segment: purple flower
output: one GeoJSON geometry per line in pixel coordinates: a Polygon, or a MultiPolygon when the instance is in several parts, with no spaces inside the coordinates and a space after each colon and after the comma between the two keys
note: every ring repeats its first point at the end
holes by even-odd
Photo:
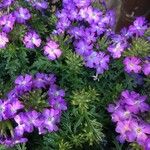
{"type": "Polygon", "coordinates": [[[23,40],[23,42],[27,49],[28,48],[34,49],[35,47],[39,47],[41,44],[41,40],[38,34],[34,31],[29,31],[31,32],[27,32],[23,40]]]}
{"type": "Polygon", "coordinates": [[[20,75],[20,77],[19,75],[15,81],[16,87],[16,89],[21,92],[27,91],[30,91],[32,87],[32,76],[27,74],[24,76],[20,75]]]}
{"type": "Polygon", "coordinates": [[[130,117],[131,119],[131,115],[132,115],[130,111],[129,110],[125,110],[125,109],[121,107],[117,109],[112,115],[112,120],[113,122],[117,122],[129,119],[130,117]]]}
{"type": "Polygon", "coordinates": [[[146,76],[150,75],[150,62],[149,61],[145,61],[144,65],[143,66],[142,70],[146,76]]]}
{"type": "Polygon", "coordinates": [[[83,37],[85,31],[83,30],[85,30],[83,26],[79,27],[73,27],[70,29],[69,29],[68,33],[76,39],[79,39],[83,37]]]}
{"type": "Polygon", "coordinates": [[[35,79],[33,81],[33,86],[36,88],[45,88],[45,87],[47,84],[45,79],[49,78],[45,75],[47,74],[41,73],[37,73],[35,79]]]}
{"type": "Polygon", "coordinates": [[[122,143],[126,140],[130,142],[133,142],[135,138],[132,134],[132,127],[131,129],[132,120],[123,120],[125,121],[121,121],[117,123],[116,130],[114,130],[118,133],[120,133],[120,137],[119,135],[118,140],[122,143]]]}
{"type": "Polygon", "coordinates": [[[59,49],[59,45],[55,42],[51,40],[49,40],[44,48],[44,54],[48,56],[47,57],[51,60],[54,60],[60,57],[62,53],[63,52],[59,49]]]}
{"type": "Polygon", "coordinates": [[[0,8],[5,8],[10,6],[14,1],[15,0],[2,0],[0,3],[0,8]]]}
{"type": "Polygon", "coordinates": [[[105,15],[100,19],[100,22],[106,25],[107,26],[113,27],[115,23],[115,15],[114,11],[110,10],[111,11],[107,11],[105,15]]]}
{"type": "Polygon", "coordinates": [[[87,9],[86,14],[87,12],[87,18],[85,18],[87,22],[88,21],[90,24],[94,23],[98,23],[100,20],[101,15],[102,17],[102,12],[96,9],[93,9],[90,5],[87,9]]]}
{"type": "Polygon", "coordinates": [[[2,31],[7,33],[11,31],[13,29],[16,18],[11,14],[3,16],[0,18],[0,25],[2,29],[2,31]]]}
{"type": "Polygon", "coordinates": [[[2,32],[0,34],[0,49],[5,48],[7,43],[9,42],[9,40],[6,33],[2,32]]]}
{"type": "Polygon", "coordinates": [[[5,112],[5,116],[6,118],[10,118],[14,117],[14,114],[15,116],[18,111],[19,110],[25,107],[24,106],[18,99],[13,98],[13,101],[12,99],[10,103],[8,100],[7,106],[5,112]]]}
{"type": "Polygon", "coordinates": [[[92,45],[87,43],[86,41],[82,40],[79,41],[74,44],[75,46],[75,50],[78,55],[84,56],[88,55],[93,47],[92,45]]]}
{"type": "Polygon", "coordinates": [[[98,65],[100,60],[99,59],[99,53],[94,51],[90,51],[92,52],[87,56],[84,58],[85,62],[85,66],[90,67],[88,68],[93,68],[97,66],[98,65]]]}
{"type": "Polygon", "coordinates": [[[140,72],[142,68],[140,64],[141,64],[141,60],[139,58],[135,57],[127,57],[123,60],[125,61],[123,62],[125,66],[125,71],[129,73],[133,71],[135,73],[139,73],[140,72]]]}
{"type": "Polygon", "coordinates": [[[50,106],[56,110],[62,111],[63,110],[67,110],[67,108],[65,100],[62,98],[60,97],[56,99],[51,99],[49,100],[50,106]]]}
{"type": "Polygon", "coordinates": [[[118,102],[115,104],[109,104],[108,108],[107,109],[108,112],[112,113],[116,111],[120,106],[120,103],[118,102]]]}
{"type": "Polygon", "coordinates": [[[132,23],[134,24],[129,27],[129,31],[133,36],[135,33],[136,36],[140,36],[144,35],[144,33],[148,27],[147,27],[145,18],[143,17],[139,17],[132,23]]]}
{"type": "Polygon", "coordinates": [[[59,123],[59,111],[57,110],[52,109],[48,110],[50,109],[45,109],[43,113],[42,114],[44,118],[43,126],[47,129],[48,129],[49,132],[57,131],[58,129],[57,125],[56,124],[58,121],[59,123]]]}
{"type": "Polygon", "coordinates": [[[145,143],[144,145],[145,149],[146,150],[150,150],[150,138],[148,138],[145,143]]]}
{"type": "Polygon", "coordinates": [[[84,34],[83,33],[83,38],[87,43],[91,44],[95,42],[96,42],[97,38],[95,33],[94,31],[93,33],[91,28],[86,28],[84,34]]]}
{"type": "Polygon", "coordinates": [[[37,0],[37,1],[33,3],[33,5],[37,10],[41,10],[49,8],[48,7],[48,2],[47,2],[43,0],[37,0]]]}
{"type": "Polygon", "coordinates": [[[5,104],[1,99],[0,102],[0,121],[2,121],[5,116],[4,111],[5,113],[6,108],[5,104]]]}
{"type": "Polygon", "coordinates": [[[106,70],[108,70],[109,65],[108,67],[109,59],[109,55],[107,55],[103,52],[99,52],[99,57],[98,55],[99,60],[99,64],[96,66],[96,70],[97,74],[104,74],[102,73],[106,70]]]}
{"type": "Polygon", "coordinates": [[[65,95],[65,91],[61,89],[59,91],[56,85],[52,85],[54,86],[50,86],[48,93],[49,97],[52,99],[56,99],[62,97],[66,96],[65,95]]]}
{"type": "Polygon", "coordinates": [[[120,58],[123,51],[124,51],[125,47],[123,44],[119,43],[118,43],[114,45],[110,45],[108,48],[108,51],[111,52],[112,57],[115,58],[120,58]]]}
{"type": "Polygon", "coordinates": [[[21,7],[16,11],[14,12],[15,18],[16,16],[16,21],[19,23],[24,23],[31,18],[31,15],[28,9],[26,8],[21,7]]]}
{"type": "Polygon", "coordinates": [[[140,144],[144,142],[145,142],[148,137],[147,134],[150,134],[150,125],[146,124],[139,124],[139,123],[134,121],[133,123],[132,121],[131,127],[133,131],[132,130],[132,135],[135,136],[137,142],[140,144]]]}
{"type": "Polygon", "coordinates": [[[80,8],[81,7],[86,7],[90,5],[91,4],[91,0],[73,0],[73,2],[74,2],[76,6],[80,8]]]}

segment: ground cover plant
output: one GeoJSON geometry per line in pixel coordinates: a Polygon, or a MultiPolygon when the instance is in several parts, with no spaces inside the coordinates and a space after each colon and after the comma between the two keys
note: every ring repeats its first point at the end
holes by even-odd
{"type": "Polygon", "coordinates": [[[114,28],[116,21],[115,12],[106,8],[105,2],[100,3],[90,0],[54,0],[50,1],[42,0],[2,0],[0,3],[1,14],[0,15],[0,110],[0,138],[1,150],[62,150],[83,149],[104,150],[108,149],[113,150],[125,150],[129,149],[142,150],[150,150],[150,117],[149,113],[150,107],[149,101],[150,95],[150,35],[149,22],[142,16],[137,17],[130,26],[122,29],[119,33],[115,33],[114,28]]]}

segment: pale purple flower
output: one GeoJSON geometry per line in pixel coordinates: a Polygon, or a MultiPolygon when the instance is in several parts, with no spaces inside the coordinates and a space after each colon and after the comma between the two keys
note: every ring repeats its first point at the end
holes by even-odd
{"type": "Polygon", "coordinates": [[[146,76],[150,75],[150,62],[149,61],[145,61],[144,66],[143,64],[142,70],[146,76]]]}
{"type": "Polygon", "coordinates": [[[49,40],[46,44],[46,46],[44,48],[44,53],[50,60],[54,60],[60,57],[62,53],[62,52],[59,47],[59,46],[55,41],[49,40]]]}
{"type": "Polygon", "coordinates": [[[86,11],[87,15],[87,18],[85,18],[87,22],[88,21],[90,24],[94,23],[98,23],[99,22],[102,15],[102,12],[99,10],[95,9],[90,6],[87,8],[87,13],[86,11]]]}
{"type": "Polygon", "coordinates": [[[34,31],[29,31],[29,33],[28,31],[24,37],[23,42],[26,47],[27,48],[34,49],[35,47],[39,47],[41,44],[41,40],[38,34],[34,31]]]}
{"type": "Polygon", "coordinates": [[[58,121],[59,123],[59,113],[61,113],[57,110],[51,109],[45,109],[43,113],[42,114],[44,118],[43,126],[47,129],[48,129],[49,132],[57,131],[58,129],[57,125],[56,125],[58,121]]]}
{"type": "Polygon", "coordinates": [[[142,68],[141,65],[141,60],[139,58],[135,57],[131,56],[133,57],[126,57],[123,62],[125,66],[125,71],[129,73],[131,72],[138,73],[140,72],[142,68]]]}
{"type": "Polygon", "coordinates": [[[0,49],[5,48],[7,43],[9,42],[9,40],[6,33],[2,32],[0,34],[0,49]]]}
{"type": "Polygon", "coordinates": [[[16,21],[19,23],[24,23],[31,18],[31,15],[28,9],[27,8],[19,7],[21,8],[17,8],[19,9],[15,11],[14,14],[16,18],[16,21]]]}
{"type": "Polygon", "coordinates": [[[11,31],[13,29],[16,18],[11,14],[3,16],[0,18],[0,24],[2,31],[7,33],[11,31]]]}

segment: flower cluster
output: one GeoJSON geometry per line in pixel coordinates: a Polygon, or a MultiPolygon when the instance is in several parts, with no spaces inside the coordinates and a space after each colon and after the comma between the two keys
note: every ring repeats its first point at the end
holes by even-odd
{"type": "Polygon", "coordinates": [[[1,39],[2,43],[1,41],[0,46],[2,48],[5,48],[8,41],[8,37],[7,40],[7,42],[5,42],[6,40],[4,39],[8,36],[6,34],[7,34],[11,31],[13,30],[15,23],[27,24],[26,23],[26,21],[30,19],[31,17],[31,15],[28,9],[26,8],[21,7],[19,8],[13,12],[9,13],[10,14],[5,14],[1,17],[0,18],[0,27],[2,31],[2,32],[6,33],[4,34],[1,33],[2,37],[1,35],[1,39]]]}
{"type": "MultiPolygon", "coordinates": [[[[2,31],[0,34],[0,48],[5,48],[7,43],[9,42],[9,40],[7,34],[13,30],[15,23],[23,24],[28,26],[27,23],[28,20],[31,19],[31,14],[29,10],[26,8],[20,7],[15,10],[15,11],[8,14],[6,14],[1,17],[0,18],[0,27],[2,31]]],[[[30,30],[26,32],[22,40],[26,48],[33,49],[40,47],[42,41],[38,33],[32,29],[28,29],[30,30]]],[[[49,40],[44,48],[44,52],[48,58],[50,60],[54,60],[60,57],[62,53],[63,52],[59,49],[58,48],[59,46],[55,41],[49,40]]],[[[48,3],[46,1],[42,0],[28,0],[26,1],[32,4],[32,6],[33,6],[39,10],[45,9],[48,7],[48,3]]]]}
{"type": "Polygon", "coordinates": [[[141,113],[149,112],[150,106],[146,101],[147,97],[145,96],[141,96],[140,94],[133,91],[131,91],[131,92],[127,90],[122,92],[121,97],[118,102],[117,102],[114,104],[110,104],[107,111],[111,113],[112,121],[116,123],[116,132],[120,134],[118,137],[117,137],[120,142],[128,141],[129,142],[137,142],[137,143],[145,148],[145,150],[149,150],[150,147],[149,147],[150,133],[150,124],[142,119],[141,113]]]}
{"type": "Polygon", "coordinates": [[[75,50],[78,55],[82,56],[86,66],[90,68],[95,68],[97,74],[101,74],[106,70],[108,70],[109,56],[104,52],[98,51],[94,51],[94,45],[98,38],[106,32],[108,31],[108,29],[114,25],[114,19],[113,12],[109,11],[105,14],[99,10],[91,6],[91,1],[89,0],[82,1],[74,0],[70,0],[66,1],[64,0],[63,3],[63,9],[59,12],[57,14],[58,20],[56,28],[56,33],[60,34],[65,32],[66,30],[68,34],[70,34],[73,39],[74,37],[74,46],[75,50]],[[77,22],[77,26],[74,26],[74,22],[77,22]]]}
{"type": "Polygon", "coordinates": [[[59,12],[57,13],[58,23],[57,21],[56,31],[53,33],[61,34],[65,32],[67,32],[73,39],[74,46],[75,50],[78,55],[82,56],[85,63],[85,66],[96,69],[96,73],[98,74],[102,74],[105,70],[108,70],[108,64],[110,61],[110,56],[112,56],[112,58],[117,59],[121,57],[123,52],[126,50],[129,45],[128,43],[129,39],[135,36],[142,36],[146,30],[147,28],[146,22],[144,18],[142,17],[137,18],[134,22],[133,25],[130,26],[128,30],[125,28],[121,30],[120,34],[115,34],[113,30],[112,29],[115,23],[115,15],[113,11],[106,11],[105,13],[97,9],[92,7],[91,2],[90,0],[81,1],[77,0],[63,0],[63,9],[59,12]],[[95,44],[97,40],[103,38],[101,37],[106,36],[106,38],[109,44],[107,48],[106,47],[106,52],[101,52],[101,44],[97,51],[93,50],[95,49],[95,44]]]}
{"type": "MultiPolygon", "coordinates": [[[[60,122],[60,118],[63,111],[67,109],[66,103],[64,99],[65,94],[64,90],[60,89],[55,83],[56,79],[54,75],[52,74],[37,73],[34,77],[30,75],[27,74],[23,76],[21,75],[16,78],[15,82],[15,86],[13,90],[8,93],[7,99],[1,100],[0,101],[0,119],[1,123],[9,122],[13,126],[10,130],[10,134],[2,134],[0,138],[0,143],[9,146],[11,146],[18,143],[26,142],[27,138],[24,137],[25,133],[32,133],[35,128],[39,130],[39,134],[43,134],[47,132],[53,132],[58,130],[58,126],[56,125],[60,122]],[[44,92],[47,91],[47,101],[45,101],[47,107],[42,108],[42,110],[40,111],[32,106],[32,102],[30,102],[30,106],[26,107],[26,101],[24,101],[22,97],[33,91],[40,89],[44,92]]],[[[39,105],[39,101],[37,101],[37,105],[39,105]]]]}

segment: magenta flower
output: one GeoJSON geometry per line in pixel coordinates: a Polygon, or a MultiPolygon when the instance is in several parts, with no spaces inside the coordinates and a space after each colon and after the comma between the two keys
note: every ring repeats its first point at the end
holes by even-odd
{"type": "Polygon", "coordinates": [[[5,48],[7,43],[9,42],[9,40],[6,33],[2,32],[0,34],[0,49],[5,48]]]}
{"type": "Polygon", "coordinates": [[[150,75],[150,62],[149,61],[145,61],[144,65],[143,66],[142,70],[146,76],[150,75]]]}
{"type": "Polygon", "coordinates": [[[0,18],[0,25],[2,29],[2,31],[7,33],[11,31],[13,29],[16,18],[11,14],[3,16],[0,18]]]}
{"type": "Polygon", "coordinates": [[[31,18],[31,15],[28,9],[26,8],[20,7],[19,9],[14,12],[15,18],[16,16],[16,21],[19,23],[24,23],[31,18]]]}
{"type": "Polygon", "coordinates": [[[125,66],[125,71],[129,73],[131,72],[138,73],[140,72],[142,68],[140,64],[141,64],[141,60],[139,58],[135,57],[127,57],[123,60],[125,61],[123,62],[125,66]]]}
{"type": "Polygon", "coordinates": [[[38,34],[34,31],[29,31],[29,33],[28,31],[24,37],[23,42],[26,47],[27,48],[34,49],[35,47],[39,47],[41,44],[41,40],[38,34]]]}
{"type": "Polygon", "coordinates": [[[54,60],[60,57],[62,53],[62,52],[59,48],[59,46],[55,41],[49,40],[44,48],[44,54],[47,55],[48,59],[53,60],[54,60]]]}

